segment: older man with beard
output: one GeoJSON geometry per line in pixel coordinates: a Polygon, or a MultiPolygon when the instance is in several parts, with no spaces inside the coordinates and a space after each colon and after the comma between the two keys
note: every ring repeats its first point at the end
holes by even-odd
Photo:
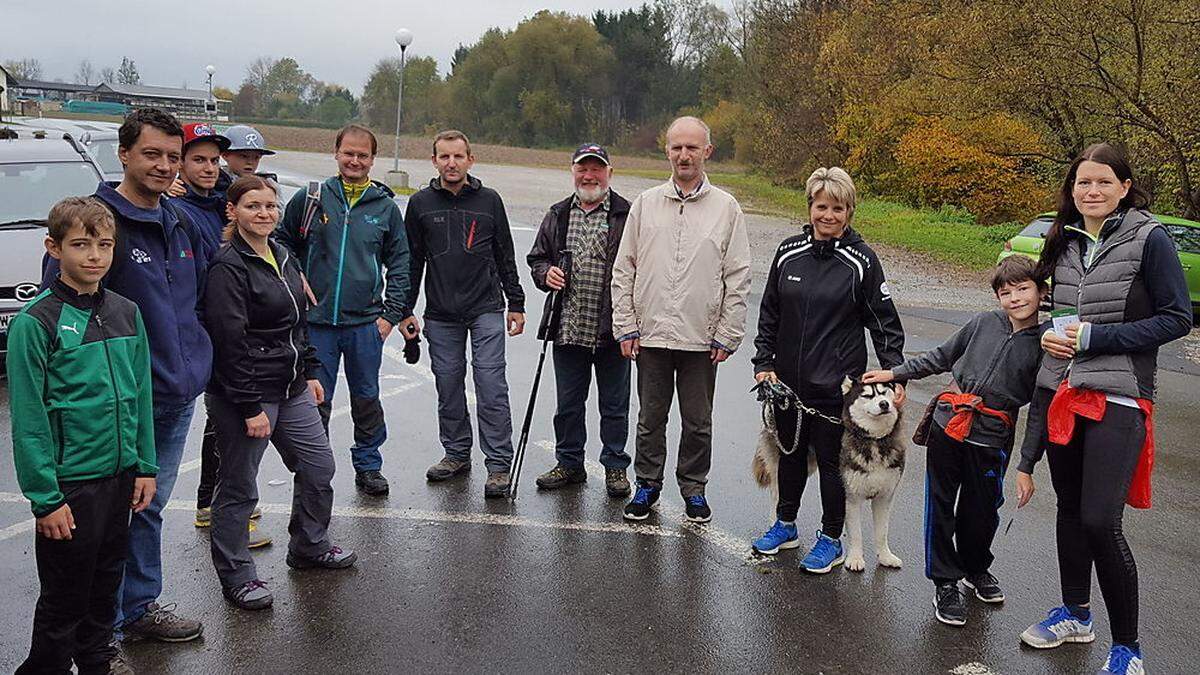
{"type": "Polygon", "coordinates": [[[585,406],[591,385],[591,371],[595,369],[599,401],[601,450],[600,461],[605,468],[605,485],[609,497],[624,498],[631,490],[625,471],[632,461],[626,450],[631,367],[612,335],[612,306],[610,289],[613,266],[631,204],[608,187],[613,171],[606,149],[590,142],[579,147],[572,157],[573,195],[551,206],[542,222],[527,260],[536,287],[548,293],[544,312],[557,310],[543,337],[554,340],[553,353],[558,405],[554,419],[557,465],[537,478],[538,488],[550,490],[587,481],[584,463],[587,435],[585,406]]]}

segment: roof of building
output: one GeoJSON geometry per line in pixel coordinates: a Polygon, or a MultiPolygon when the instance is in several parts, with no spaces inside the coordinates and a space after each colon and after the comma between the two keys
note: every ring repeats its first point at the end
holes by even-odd
{"type": "Polygon", "coordinates": [[[204,90],[142,85],[134,85],[114,83],[102,83],[94,88],[95,93],[114,93],[137,97],[176,99],[206,101],[209,97],[208,91],[204,90]]]}
{"type": "Polygon", "coordinates": [[[94,89],[94,85],[88,85],[49,81],[13,78],[10,74],[10,79],[12,82],[12,88],[17,89],[34,89],[54,91],[73,92],[89,92],[94,89]]]}

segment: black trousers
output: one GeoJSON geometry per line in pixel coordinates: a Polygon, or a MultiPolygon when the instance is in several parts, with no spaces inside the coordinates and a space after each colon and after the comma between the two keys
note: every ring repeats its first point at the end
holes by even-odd
{"type": "MultiPolygon", "coordinates": [[[[779,465],[777,519],[790,522],[796,519],[808,476],[808,457],[810,452],[815,452],[819,476],[822,507],[822,532],[832,538],[840,538],[845,520],[845,490],[840,470],[840,456],[842,427],[812,415],[804,415],[798,431],[796,410],[781,411],[777,408],[774,413],[778,437],[785,451],[798,447],[793,454],[781,454],[779,465]],[[800,441],[795,443],[798,432],[800,441]]],[[[836,406],[812,406],[824,414],[840,417],[841,409],[836,406]]]]}
{"type": "Polygon", "coordinates": [[[217,443],[217,436],[215,424],[211,416],[207,416],[202,439],[201,454],[200,476],[197,491],[197,508],[207,508],[211,507],[219,470],[220,454],[217,443]]]}
{"type": "Polygon", "coordinates": [[[1004,502],[1003,485],[1009,458],[1008,450],[953,440],[938,424],[932,423],[929,434],[926,469],[925,535],[926,577],[936,582],[955,581],[967,576],[986,572],[994,560],[991,547],[1000,520],[999,511],[1004,502]]]}
{"type": "Polygon", "coordinates": [[[16,672],[21,675],[69,673],[73,660],[80,674],[106,673],[113,651],[110,647],[116,611],[117,595],[126,556],[130,507],[134,476],[132,470],[111,478],[77,482],[64,482],[60,486],[71,509],[76,527],[70,540],[51,540],[36,534],[35,553],[40,585],[40,595],[35,608],[30,654],[16,672]]]}
{"type": "Polygon", "coordinates": [[[1108,402],[1104,419],[1098,422],[1077,418],[1074,436],[1067,446],[1048,444],[1048,456],[1052,482],[1057,496],[1057,546],[1063,602],[1069,605],[1084,605],[1090,602],[1091,574],[1094,566],[1108,613],[1114,643],[1130,645],[1138,640],[1138,583],[1136,563],[1123,533],[1122,520],[1125,502],[1145,437],[1145,422],[1140,409],[1108,402]]]}

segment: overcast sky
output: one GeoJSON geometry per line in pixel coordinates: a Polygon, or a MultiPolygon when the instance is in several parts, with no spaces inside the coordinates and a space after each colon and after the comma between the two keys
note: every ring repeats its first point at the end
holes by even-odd
{"type": "Polygon", "coordinates": [[[395,30],[405,26],[416,34],[407,54],[434,56],[444,74],[456,45],[473,43],[491,26],[509,29],[541,9],[588,15],[598,9],[620,9],[642,5],[642,0],[565,0],[534,2],[523,0],[259,0],[52,0],[48,2],[0,0],[0,61],[34,57],[41,61],[45,78],[73,81],[80,59],[89,59],[98,73],[103,66],[117,67],[123,55],[134,59],[144,84],[204,88],[206,64],[217,67],[214,84],[236,89],[244,77],[247,65],[258,56],[291,57],[318,80],[343,84],[359,95],[372,68],[380,58],[399,54],[393,38],[395,30]]]}

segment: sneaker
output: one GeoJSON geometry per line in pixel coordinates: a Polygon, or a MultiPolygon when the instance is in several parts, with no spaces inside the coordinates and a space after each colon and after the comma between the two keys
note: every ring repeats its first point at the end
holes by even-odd
{"type": "Polygon", "coordinates": [[[943,624],[955,626],[966,625],[966,606],[964,597],[959,588],[957,581],[937,583],[933,603],[936,619],[943,624]]]}
{"type": "Polygon", "coordinates": [[[197,528],[207,528],[211,526],[212,512],[211,507],[205,507],[203,508],[196,508],[194,516],[194,526],[197,528]]]}
{"type": "Polygon", "coordinates": [[[262,516],[262,512],[261,507],[255,506],[250,516],[251,520],[260,519],[262,516]]]}
{"type": "Polygon", "coordinates": [[[128,635],[165,642],[184,642],[194,640],[203,634],[203,625],[198,621],[182,618],[174,613],[175,605],[161,606],[157,603],[150,603],[141,617],[135,621],[125,624],[123,630],[128,635]]]}
{"type": "Polygon", "coordinates": [[[258,610],[265,609],[271,606],[273,602],[273,598],[264,581],[256,579],[235,587],[223,587],[222,592],[225,598],[237,607],[244,610],[258,610]]]}
{"type": "Polygon", "coordinates": [[[272,538],[267,535],[258,532],[258,525],[251,519],[248,523],[248,530],[249,534],[248,541],[248,548],[253,549],[269,546],[272,542],[272,538]]]}
{"type": "Polygon", "coordinates": [[[624,498],[630,494],[631,488],[624,469],[606,468],[605,473],[605,485],[608,496],[614,498],[624,498]]]}
{"type": "Polygon", "coordinates": [[[645,520],[648,516],[652,507],[658,500],[661,490],[656,488],[639,484],[636,492],[630,502],[625,506],[623,516],[627,520],[632,520],[636,521],[645,520]]]}
{"type": "Polygon", "coordinates": [[[328,569],[340,569],[352,566],[357,561],[357,553],[335,546],[325,552],[315,557],[302,556],[289,551],[286,557],[286,564],[295,569],[323,568],[328,569]]]}
{"type": "Polygon", "coordinates": [[[389,492],[389,484],[386,478],[377,470],[356,472],[355,483],[356,487],[367,495],[378,496],[387,495],[389,492]]]}
{"type": "Polygon", "coordinates": [[[485,483],[484,494],[485,498],[498,498],[507,496],[510,488],[511,481],[509,472],[495,472],[490,473],[485,483]]]}
{"type": "Polygon", "coordinates": [[[814,545],[801,563],[801,567],[808,572],[816,574],[826,574],[834,567],[843,563],[845,557],[840,539],[834,539],[817,530],[814,545]]]}
{"type": "Polygon", "coordinates": [[[109,660],[109,669],[108,671],[110,675],[135,675],[135,671],[130,663],[128,658],[120,641],[115,640],[108,645],[113,653],[109,660]]]}
{"type": "Polygon", "coordinates": [[[1092,619],[1081,620],[1074,616],[1066,606],[1060,606],[1050,611],[1046,619],[1027,628],[1020,636],[1022,642],[1032,647],[1042,649],[1057,647],[1066,642],[1079,643],[1091,643],[1095,638],[1092,619]]]}
{"type": "Polygon", "coordinates": [[[1142,656],[1140,650],[1135,650],[1123,645],[1114,645],[1110,650],[1103,669],[1099,671],[1097,675],[1144,675],[1144,668],[1142,656]]]}
{"type": "Polygon", "coordinates": [[[433,465],[427,470],[426,477],[429,482],[437,482],[444,481],[470,471],[470,461],[453,459],[449,457],[443,457],[440,461],[433,465]]]}
{"type": "Polygon", "coordinates": [[[540,475],[536,480],[536,484],[539,489],[554,490],[572,484],[578,484],[586,482],[586,470],[581,467],[569,467],[560,463],[548,471],[540,475]]]}
{"type": "Polygon", "coordinates": [[[980,600],[987,603],[1002,603],[1005,599],[1004,594],[996,578],[988,572],[984,572],[976,575],[970,575],[963,579],[963,583],[966,587],[975,591],[975,596],[980,600]]]}
{"type": "Polygon", "coordinates": [[[786,523],[777,519],[769,530],[752,544],[752,549],[755,553],[765,555],[775,555],[781,550],[798,548],[800,544],[795,523],[786,523]]]}
{"type": "Polygon", "coordinates": [[[712,513],[704,495],[693,495],[685,499],[685,517],[688,521],[696,523],[706,523],[711,521],[712,513]]]}

